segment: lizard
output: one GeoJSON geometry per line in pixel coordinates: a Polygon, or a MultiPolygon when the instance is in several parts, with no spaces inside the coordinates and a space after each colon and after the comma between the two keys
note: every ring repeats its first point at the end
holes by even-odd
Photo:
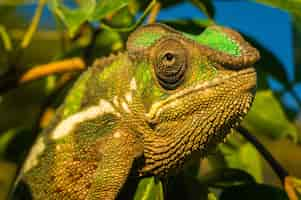
{"type": "Polygon", "coordinates": [[[72,87],[47,128],[39,135],[26,160],[16,181],[14,194],[16,198],[21,190],[27,187],[32,199],[102,199],[111,200],[116,198],[130,173],[140,177],[146,176],[165,177],[175,174],[192,159],[204,157],[220,143],[224,141],[230,130],[239,124],[250,108],[256,92],[256,71],[253,66],[260,56],[256,48],[252,47],[239,33],[229,28],[216,25],[209,26],[200,34],[194,35],[176,30],[164,24],[157,23],[142,26],[132,32],[128,38],[124,52],[97,59],[91,67],[82,74],[72,87]]]}

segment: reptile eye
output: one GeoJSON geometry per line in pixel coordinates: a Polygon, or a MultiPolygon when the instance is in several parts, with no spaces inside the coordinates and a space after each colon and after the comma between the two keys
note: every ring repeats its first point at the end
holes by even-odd
{"type": "Polygon", "coordinates": [[[156,54],[154,70],[159,83],[163,88],[171,90],[176,88],[184,80],[184,76],[187,66],[187,55],[186,50],[180,42],[173,40],[169,39],[161,43],[156,49],[157,53],[156,51],[155,56],[156,54]]]}

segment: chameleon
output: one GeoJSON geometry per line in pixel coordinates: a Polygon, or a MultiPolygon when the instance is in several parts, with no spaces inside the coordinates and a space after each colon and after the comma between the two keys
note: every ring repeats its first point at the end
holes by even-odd
{"type": "Polygon", "coordinates": [[[92,66],[83,72],[72,87],[47,128],[39,135],[28,156],[15,183],[14,197],[22,199],[19,195],[26,188],[32,199],[101,199],[112,200],[117,198],[128,177],[132,174],[136,177],[153,176],[161,178],[176,174],[191,160],[204,157],[226,138],[227,134],[240,123],[250,108],[256,92],[256,71],[252,65],[260,58],[259,52],[253,47],[237,32],[229,28],[216,25],[209,26],[198,35],[178,31],[164,24],[155,23],[139,27],[129,35],[125,51],[97,59],[92,66]]]}

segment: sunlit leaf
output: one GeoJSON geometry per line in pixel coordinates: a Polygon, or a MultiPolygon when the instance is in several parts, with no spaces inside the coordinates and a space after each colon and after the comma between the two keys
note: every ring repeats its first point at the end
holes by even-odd
{"type": "Polygon", "coordinates": [[[140,199],[147,200],[163,200],[163,189],[161,181],[158,180],[153,177],[145,177],[147,178],[143,178],[139,183],[134,197],[134,200],[142,200],[140,199]]]}
{"type": "Polygon", "coordinates": [[[63,1],[55,0],[50,0],[49,2],[49,6],[52,11],[60,18],[67,27],[69,31],[71,36],[73,36],[78,29],[84,22],[88,20],[93,13],[95,9],[96,5],[96,0],[80,0],[77,8],[72,9],[67,7],[61,2],[63,1]]]}
{"type": "Polygon", "coordinates": [[[256,134],[266,135],[275,138],[282,138],[286,136],[291,137],[295,142],[297,139],[297,132],[296,128],[287,118],[280,104],[275,97],[271,91],[267,90],[257,92],[255,99],[250,111],[248,113],[243,122],[243,124],[251,133],[256,134]]]}
{"type": "Polygon", "coordinates": [[[226,168],[222,169],[213,170],[207,174],[200,177],[201,183],[206,184],[212,187],[215,187],[222,188],[240,185],[245,184],[255,183],[255,179],[251,175],[246,172],[242,170],[236,169],[226,168]]]}
{"type": "Polygon", "coordinates": [[[220,200],[231,200],[235,199],[252,200],[258,199],[258,200],[262,199],[262,200],[266,199],[281,200],[288,200],[288,198],[286,194],[283,190],[280,189],[275,187],[262,184],[249,184],[247,185],[236,186],[229,188],[225,189],[222,193],[220,197],[220,200]]]}
{"type": "Polygon", "coordinates": [[[262,166],[259,153],[257,151],[250,143],[241,142],[234,137],[230,137],[232,138],[228,138],[228,143],[219,145],[219,149],[222,153],[224,157],[226,163],[229,168],[234,168],[246,171],[247,172],[253,176],[256,180],[256,181],[261,182],[263,181],[262,166]]]}
{"type": "Polygon", "coordinates": [[[90,16],[89,19],[91,21],[95,20],[99,20],[115,12],[128,5],[129,1],[130,0],[111,0],[109,1],[101,0],[99,1],[98,1],[94,11],[93,15],[90,16]]]}

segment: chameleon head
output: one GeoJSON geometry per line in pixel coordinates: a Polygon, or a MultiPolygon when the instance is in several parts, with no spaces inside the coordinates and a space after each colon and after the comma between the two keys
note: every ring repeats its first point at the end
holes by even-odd
{"type": "Polygon", "coordinates": [[[238,124],[249,109],[254,96],[256,85],[256,72],[252,66],[259,58],[259,53],[236,32],[230,29],[217,26],[209,27],[199,35],[192,35],[177,31],[160,23],[142,27],[134,32],[129,38],[127,45],[129,55],[135,64],[135,79],[137,83],[137,89],[145,109],[147,121],[155,134],[144,134],[144,143],[145,165],[143,172],[161,175],[167,174],[177,168],[194,154],[197,153],[203,156],[212,148],[222,141],[231,128],[238,124]]]}

